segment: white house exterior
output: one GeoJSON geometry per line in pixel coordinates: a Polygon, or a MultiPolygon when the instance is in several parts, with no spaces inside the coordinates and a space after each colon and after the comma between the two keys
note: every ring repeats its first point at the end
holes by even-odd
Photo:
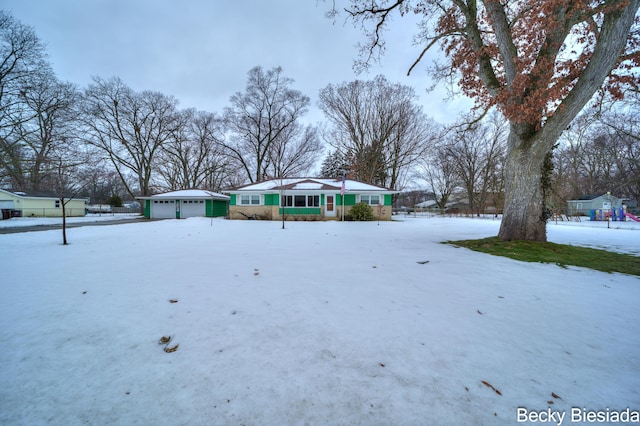
{"type": "MultiPolygon", "coordinates": [[[[16,193],[0,189],[0,208],[4,212],[11,211],[20,216],[25,217],[62,217],[62,202],[60,198],[52,195],[46,196],[21,192],[16,193]]],[[[84,198],[74,198],[68,199],[64,198],[65,216],[70,217],[85,216],[86,212],[86,207],[88,200],[84,198]]]]}

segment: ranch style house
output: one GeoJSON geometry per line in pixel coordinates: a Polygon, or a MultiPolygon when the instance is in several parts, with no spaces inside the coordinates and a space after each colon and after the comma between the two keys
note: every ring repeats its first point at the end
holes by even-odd
{"type": "Polygon", "coordinates": [[[358,203],[366,203],[372,207],[374,219],[383,220],[391,220],[392,210],[392,197],[396,191],[350,179],[334,178],[284,178],[282,179],[273,179],[245,185],[222,191],[230,196],[229,215],[230,219],[248,219],[283,220],[303,220],[348,220],[351,208],[358,203]]]}

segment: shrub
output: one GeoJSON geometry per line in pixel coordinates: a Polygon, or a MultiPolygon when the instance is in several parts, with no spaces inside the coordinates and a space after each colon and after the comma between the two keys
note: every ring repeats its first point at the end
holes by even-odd
{"type": "Polygon", "coordinates": [[[369,221],[373,220],[373,210],[368,204],[361,202],[352,207],[350,211],[350,215],[354,221],[369,221]]]}
{"type": "Polygon", "coordinates": [[[117,195],[112,195],[107,201],[108,204],[113,207],[122,207],[123,205],[122,199],[117,195]]]}

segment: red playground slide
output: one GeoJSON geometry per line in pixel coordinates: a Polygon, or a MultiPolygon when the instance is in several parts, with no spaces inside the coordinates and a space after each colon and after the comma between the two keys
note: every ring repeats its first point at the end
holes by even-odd
{"type": "Polygon", "coordinates": [[[630,219],[637,222],[640,222],[640,218],[637,217],[629,213],[625,213],[625,217],[626,216],[630,219]]]}

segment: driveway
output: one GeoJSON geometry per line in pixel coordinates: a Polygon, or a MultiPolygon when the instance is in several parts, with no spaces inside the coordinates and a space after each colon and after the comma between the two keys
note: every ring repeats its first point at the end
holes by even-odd
{"type": "MultiPolygon", "coordinates": [[[[142,223],[154,221],[163,219],[147,219],[143,217],[137,218],[112,220],[89,222],[67,223],[66,225],[66,229],[89,226],[100,226],[133,223],[142,223]]],[[[0,227],[0,234],[8,234],[26,232],[54,230],[58,230],[62,229],[62,223],[58,224],[49,224],[45,225],[43,224],[30,226],[0,227]]]]}

